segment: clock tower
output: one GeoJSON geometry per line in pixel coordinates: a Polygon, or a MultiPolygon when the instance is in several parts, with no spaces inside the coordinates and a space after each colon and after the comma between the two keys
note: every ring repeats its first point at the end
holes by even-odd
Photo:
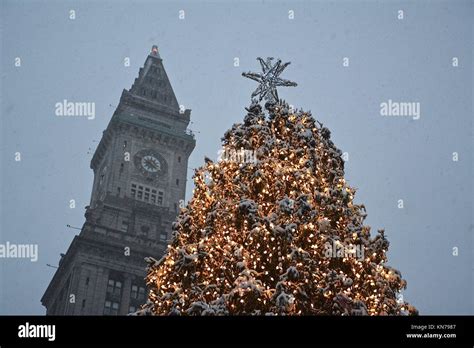
{"type": "Polygon", "coordinates": [[[66,254],[61,257],[59,267],[41,300],[49,315],[123,315],[135,311],[146,299],[146,287],[144,281],[147,266],[144,258],[150,256],[159,258],[164,254],[171,232],[171,225],[185,196],[188,159],[195,146],[194,136],[187,130],[191,111],[179,105],[163,65],[157,46],[153,47],[130,90],[123,90],[119,103],[90,162],[94,177],[90,205],[86,207],[85,222],[79,234],[73,240],[66,254]]]}

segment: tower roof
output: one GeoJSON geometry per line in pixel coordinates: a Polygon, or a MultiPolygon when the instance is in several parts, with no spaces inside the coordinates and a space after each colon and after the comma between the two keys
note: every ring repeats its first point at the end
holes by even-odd
{"type": "Polygon", "coordinates": [[[153,46],[143,66],[139,71],[139,75],[135,80],[129,92],[134,96],[138,97],[147,101],[158,104],[173,111],[179,111],[179,105],[166,72],[163,65],[163,62],[156,45],[153,46]]]}

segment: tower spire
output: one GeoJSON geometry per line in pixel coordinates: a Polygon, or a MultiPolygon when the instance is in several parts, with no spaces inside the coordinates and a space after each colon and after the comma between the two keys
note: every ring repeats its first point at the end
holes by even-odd
{"type": "Polygon", "coordinates": [[[159,54],[158,47],[156,44],[154,46],[153,44],[150,54],[152,56],[158,56],[156,57],[161,58],[159,54]]]}
{"type": "Polygon", "coordinates": [[[153,45],[144,65],[139,71],[139,75],[135,80],[129,92],[134,96],[141,100],[152,104],[158,107],[163,107],[175,113],[179,113],[179,105],[164,67],[162,59],[157,45],[153,45]]]}

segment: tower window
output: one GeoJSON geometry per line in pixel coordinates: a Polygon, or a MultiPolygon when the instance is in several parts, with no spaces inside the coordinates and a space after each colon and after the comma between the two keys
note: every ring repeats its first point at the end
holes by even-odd
{"type": "Polygon", "coordinates": [[[122,221],[121,229],[123,232],[127,232],[128,230],[129,225],[129,221],[125,220],[122,221]]]}
{"type": "Polygon", "coordinates": [[[134,285],[132,285],[131,292],[131,298],[134,299],[143,300],[145,297],[145,292],[146,294],[145,288],[140,286],[134,285]]]}
{"type": "Polygon", "coordinates": [[[85,283],[86,286],[90,285],[89,284],[89,282],[90,278],[88,277],[87,276],[85,283]]]}
{"type": "Polygon", "coordinates": [[[145,289],[143,287],[139,287],[138,292],[138,300],[143,300],[145,297],[145,289]]]}
{"type": "Polygon", "coordinates": [[[176,179],[176,186],[179,186],[179,179],[176,179]]]}
{"type": "Polygon", "coordinates": [[[86,301],[84,298],[82,301],[82,306],[80,307],[85,308],[86,301]]]}
{"type": "Polygon", "coordinates": [[[119,306],[119,302],[115,302],[106,300],[104,306],[104,315],[116,315],[118,314],[119,306]]]}
{"type": "Polygon", "coordinates": [[[162,232],[160,235],[160,241],[165,241],[167,240],[167,236],[166,232],[162,232]]]}
{"type": "Polygon", "coordinates": [[[108,280],[107,293],[109,293],[115,295],[120,296],[122,288],[122,282],[111,279],[108,280]]]}
{"type": "Polygon", "coordinates": [[[156,205],[163,205],[163,199],[164,195],[163,191],[158,190],[152,187],[143,185],[139,185],[135,183],[131,183],[130,195],[132,198],[156,205]]]}
{"type": "Polygon", "coordinates": [[[127,145],[127,141],[125,140],[123,143],[123,149],[126,149],[127,145]]]}
{"type": "Polygon", "coordinates": [[[136,285],[132,285],[131,293],[131,297],[136,299],[138,295],[138,286],[136,285]]]}
{"type": "Polygon", "coordinates": [[[178,156],[178,162],[181,163],[181,156],[178,156]]]}
{"type": "Polygon", "coordinates": [[[117,187],[117,195],[120,195],[121,189],[120,187],[117,187]]]}

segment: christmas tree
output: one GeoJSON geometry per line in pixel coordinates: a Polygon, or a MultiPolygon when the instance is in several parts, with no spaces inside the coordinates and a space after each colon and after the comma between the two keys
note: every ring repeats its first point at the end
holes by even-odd
{"type": "Polygon", "coordinates": [[[365,207],[354,203],[355,189],[349,186],[344,179],[344,163],[341,152],[330,139],[330,131],[306,112],[293,110],[288,104],[278,98],[276,86],[296,86],[296,84],[278,77],[287,65],[269,58],[265,61],[259,58],[263,72],[242,74],[260,83],[253,97],[242,124],[234,124],[222,139],[223,149],[221,159],[216,162],[206,158],[205,165],[195,171],[194,180],[195,187],[192,199],[181,211],[173,227],[173,238],[165,256],[160,260],[149,259],[147,282],[149,289],[149,299],[140,314],[171,315],[399,315],[417,314],[417,310],[397,297],[406,286],[400,272],[386,264],[389,244],[382,229],[372,238],[369,226],[364,225],[365,207]]]}

